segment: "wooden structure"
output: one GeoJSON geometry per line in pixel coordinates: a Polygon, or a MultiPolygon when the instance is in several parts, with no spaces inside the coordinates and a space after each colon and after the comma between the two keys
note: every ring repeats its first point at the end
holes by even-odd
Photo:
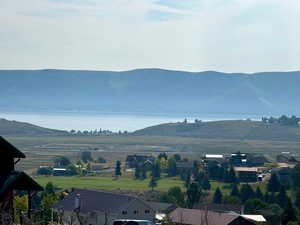
{"type": "MultiPolygon", "coordinates": [[[[6,214],[13,221],[14,209],[13,204],[14,194],[14,190],[22,190],[28,192],[28,213],[27,215],[30,219],[31,205],[31,197],[34,192],[43,190],[43,188],[24,172],[15,171],[15,164],[19,162],[21,158],[25,158],[25,155],[21,152],[15,147],[8,142],[2,137],[0,135],[0,216],[6,214]]],[[[7,218],[3,221],[4,218],[0,218],[0,224],[10,224],[7,218]]]]}

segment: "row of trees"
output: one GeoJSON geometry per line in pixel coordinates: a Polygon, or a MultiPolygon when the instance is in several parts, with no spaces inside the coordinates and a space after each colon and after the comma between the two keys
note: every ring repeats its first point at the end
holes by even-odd
{"type": "Polygon", "coordinates": [[[291,117],[285,116],[287,115],[283,115],[278,118],[272,117],[262,117],[262,122],[267,123],[274,124],[272,123],[277,123],[282,125],[291,126],[297,126],[299,124],[300,120],[300,118],[293,115],[291,117]]]}

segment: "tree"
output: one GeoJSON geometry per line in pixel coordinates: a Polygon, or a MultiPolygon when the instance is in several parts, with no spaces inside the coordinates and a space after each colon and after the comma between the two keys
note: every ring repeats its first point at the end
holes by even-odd
{"type": "Polygon", "coordinates": [[[288,202],[288,199],[285,188],[283,185],[280,188],[280,190],[277,197],[277,204],[281,206],[283,208],[285,208],[286,207],[288,202]]]}
{"type": "Polygon", "coordinates": [[[97,160],[98,163],[106,163],[107,162],[105,158],[101,157],[98,157],[97,160]]]}
{"type": "Polygon", "coordinates": [[[211,187],[208,177],[205,175],[202,180],[202,182],[201,187],[205,190],[210,190],[211,187]]]}
{"type": "Polygon", "coordinates": [[[177,172],[176,160],[172,157],[171,156],[168,160],[167,170],[168,176],[176,176],[177,172]]]}
{"type": "Polygon", "coordinates": [[[228,177],[228,182],[231,183],[237,183],[237,179],[233,166],[231,166],[229,170],[228,177]]]}
{"type": "Polygon", "coordinates": [[[225,204],[240,205],[242,204],[241,200],[236,196],[230,196],[226,195],[222,197],[222,203],[225,204]]]}
{"type": "Polygon", "coordinates": [[[63,156],[57,156],[59,157],[55,157],[54,162],[55,166],[58,167],[66,167],[72,163],[70,161],[67,157],[63,156]]]}
{"type": "Polygon", "coordinates": [[[292,204],[291,200],[288,200],[287,205],[285,208],[283,214],[282,212],[281,221],[282,225],[284,225],[288,224],[288,222],[292,221],[296,221],[297,217],[297,213],[295,209],[292,204]]]}
{"type": "Polygon", "coordinates": [[[140,166],[137,165],[135,168],[135,172],[134,175],[135,179],[139,179],[140,178],[140,174],[141,170],[140,172],[140,166]]]}
{"type": "Polygon", "coordinates": [[[222,201],[222,194],[219,187],[218,187],[215,192],[213,198],[213,203],[220,204],[222,201]]]}
{"type": "Polygon", "coordinates": [[[233,184],[232,189],[230,195],[230,196],[239,197],[240,195],[240,194],[237,184],[233,184]]]}
{"type": "Polygon", "coordinates": [[[173,187],[169,188],[169,189],[167,193],[167,197],[168,196],[170,202],[175,203],[177,206],[182,207],[184,206],[184,193],[182,192],[180,187],[174,186],[176,187],[173,187]]]}
{"type": "Polygon", "coordinates": [[[195,203],[198,202],[202,194],[201,191],[196,183],[191,183],[188,187],[186,192],[187,196],[187,206],[188,208],[192,208],[195,203]]]}
{"type": "Polygon", "coordinates": [[[291,176],[292,184],[294,188],[300,188],[300,164],[297,164],[291,171],[291,176]]]}
{"type": "Polygon", "coordinates": [[[178,154],[174,154],[173,159],[174,157],[175,161],[180,161],[181,160],[181,156],[178,154]]]}
{"type": "Polygon", "coordinates": [[[295,202],[294,203],[297,208],[300,209],[300,189],[298,188],[295,192],[295,202]]]}
{"type": "Polygon", "coordinates": [[[115,174],[116,177],[121,176],[122,172],[121,174],[121,162],[120,161],[116,161],[115,174]]]}
{"type": "Polygon", "coordinates": [[[157,178],[156,178],[152,176],[150,180],[149,185],[147,185],[151,188],[152,192],[156,186],[157,188],[157,178]]]}
{"type": "Polygon", "coordinates": [[[156,177],[154,178],[159,179],[161,176],[161,172],[160,161],[158,160],[156,160],[153,165],[152,168],[152,174],[151,172],[152,177],[156,177]]]}
{"type": "Polygon", "coordinates": [[[280,187],[280,181],[279,183],[278,178],[276,174],[274,172],[271,176],[271,177],[268,183],[267,188],[269,192],[278,192],[280,187]]]}
{"type": "Polygon", "coordinates": [[[82,151],[80,156],[81,160],[85,163],[89,163],[87,162],[93,161],[92,155],[91,152],[87,151],[83,151],[83,153],[82,151]]]}
{"type": "Polygon", "coordinates": [[[240,196],[242,201],[244,202],[249,199],[254,197],[254,193],[253,190],[249,184],[243,184],[240,191],[240,196]]]}
{"type": "Polygon", "coordinates": [[[262,200],[264,199],[263,193],[262,193],[260,188],[258,187],[260,186],[257,186],[255,194],[255,198],[262,200]]]}
{"type": "Polygon", "coordinates": [[[250,199],[248,199],[245,203],[245,210],[247,213],[254,214],[258,213],[259,210],[264,209],[268,206],[262,201],[262,200],[254,198],[250,199]]]}

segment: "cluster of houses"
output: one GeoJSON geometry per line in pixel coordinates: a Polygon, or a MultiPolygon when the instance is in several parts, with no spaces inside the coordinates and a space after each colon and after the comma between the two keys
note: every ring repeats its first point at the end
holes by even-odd
{"type": "Polygon", "coordinates": [[[134,196],[92,190],[78,189],[73,189],[66,198],[60,201],[54,206],[54,210],[60,215],[65,224],[70,224],[79,225],[75,215],[79,213],[86,224],[91,225],[112,225],[114,220],[118,219],[139,220],[148,220],[160,224],[165,221],[169,220],[176,224],[197,225],[201,224],[210,225],[236,225],[238,224],[243,225],[266,224],[266,219],[261,215],[247,215],[243,213],[243,208],[238,206],[232,207],[225,205],[217,204],[203,205],[195,206],[198,207],[194,209],[178,208],[175,205],[167,203],[153,202],[146,201],[134,196]]]}
{"type": "Polygon", "coordinates": [[[264,156],[260,155],[255,155],[247,153],[243,153],[237,152],[238,153],[233,153],[229,155],[221,154],[206,154],[201,158],[205,169],[220,167],[223,165],[232,165],[238,177],[240,182],[253,182],[262,181],[264,175],[260,170],[264,165],[267,161],[264,156]]]}

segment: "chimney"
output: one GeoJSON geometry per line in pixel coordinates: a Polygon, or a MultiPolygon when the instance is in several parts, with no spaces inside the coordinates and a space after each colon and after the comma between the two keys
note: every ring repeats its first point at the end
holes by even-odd
{"type": "Polygon", "coordinates": [[[244,205],[242,205],[241,210],[241,215],[245,214],[244,213],[244,205]]]}
{"type": "Polygon", "coordinates": [[[76,194],[75,199],[75,210],[79,210],[81,205],[81,203],[80,194],[76,194]]]}

